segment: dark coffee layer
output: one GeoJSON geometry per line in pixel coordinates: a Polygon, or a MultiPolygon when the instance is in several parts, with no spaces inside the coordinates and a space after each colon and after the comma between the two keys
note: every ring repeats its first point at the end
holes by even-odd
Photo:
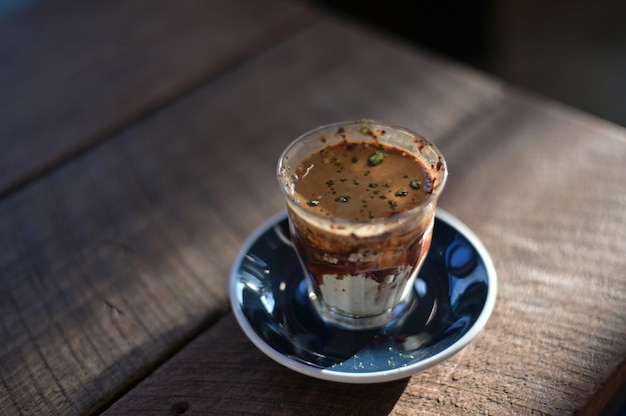
{"type": "Polygon", "coordinates": [[[430,231],[433,219],[432,214],[412,218],[400,226],[390,227],[390,232],[365,238],[359,238],[355,236],[337,235],[331,231],[318,228],[296,217],[290,212],[293,225],[291,233],[292,239],[309,271],[320,285],[323,283],[322,275],[333,275],[340,279],[344,276],[360,276],[372,279],[382,284],[390,283],[398,284],[393,277],[399,274],[397,269],[412,269],[419,263],[428,250],[431,238],[430,231]]]}

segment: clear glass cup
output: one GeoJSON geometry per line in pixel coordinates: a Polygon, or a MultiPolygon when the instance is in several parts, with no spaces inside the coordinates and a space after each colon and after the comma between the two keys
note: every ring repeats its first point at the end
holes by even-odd
{"type": "MultiPolygon", "coordinates": [[[[353,330],[364,330],[383,326],[401,316],[413,300],[415,280],[430,246],[437,200],[445,184],[447,173],[446,161],[433,143],[418,134],[400,127],[369,120],[350,121],[320,127],[304,134],[291,143],[280,156],[277,171],[279,183],[287,202],[291,238],[306,275],[309,297],[322,319],[340,327],[353,330]],[[416,206],[383,215],[365,218],[350,218],[319,213],[315,206],[321,201],[298,194],[298,183],[308,172],[309,166],[303,166],[303,161],[312,154],[341,143],[356,144],[366,143],[374,148],[387,149],[391,146],[409,154],[419,161],[427,179],[424,184],[425,200],[416,206]]],[[[396,180],[404,183],[409,179],[405,176],[396,180]]],[[[384,168],[382,163],[377,169],[384,168]]]]}

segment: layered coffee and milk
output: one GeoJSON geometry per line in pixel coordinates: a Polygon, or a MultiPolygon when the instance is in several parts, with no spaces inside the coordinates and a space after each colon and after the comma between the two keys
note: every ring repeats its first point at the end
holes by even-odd
{"type": "Polygon", "coordinates": [[[434,215],[435,198],[431,195],[445,180],[445,164],[437,153],[427,149],[431,144],[418,136],[410,136],[405,132],[391,132],[389,128],[364,124],[351,126],[339,126],[321,133],[299,152],[285,153],[286,159],[279,168],[280,179],[289,195],[288,204],[292,239],[305,269],[310,275],[313,294],[329,313],[340,317],[373,318],[384,315],[409,299],[415,275],[429,248],[434,215]],[[400,138],[390,136],[400,134],[400,138]]]}

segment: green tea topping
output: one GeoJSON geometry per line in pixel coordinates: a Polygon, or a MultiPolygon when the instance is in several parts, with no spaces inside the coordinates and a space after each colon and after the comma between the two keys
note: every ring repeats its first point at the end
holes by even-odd
{"type": "Polygon", "coordinates": [[[299,165],[308,172],[294,182],[295,190],[307,208],[322,215],[364,221],[393,215],[419,205],[429,197],[422,184],[430,183],[430,179],[427,175],[427,167],[414,156],[400,148],[380,143],[373,143],[369,140],[362,142],[343,142],[326,147],[304,158],[299,165]]]}
{"type": "Polygon", "coordinates": [[[368,162],[367,162],[369,166],[377,166],[381,164],[385,159],[386,157],[385,153],[379,150],[378,150],[371,154],[368,158],[368,162]]]}

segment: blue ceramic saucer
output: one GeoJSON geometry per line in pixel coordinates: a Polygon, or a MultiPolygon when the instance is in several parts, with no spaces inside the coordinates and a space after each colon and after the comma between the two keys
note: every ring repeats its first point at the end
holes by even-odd
{"type": "Polygon", "coordinates": [[[282,213],[270,219],[250,236],[240,251],[232,268],[230,279],[230,298],[234,314],[245,334],[260,350],[279,363],[293,370],[317,378],[339,382],[358,383],[372,383],[389,381],[406,377],[435,365],[457,353],[475,337],[485,325],[493,309],[496,296],[496,275],[492,260],[484,246],[470,229],[450,214],[438,209],[435,222],[431,247],[415,285],[415,301],[406,314],[383,328],[364,331],[350,331],[330,325],[321,320],[308,300],[304,276],[296,254],[290,243],[286,214],[282,213]]]}

